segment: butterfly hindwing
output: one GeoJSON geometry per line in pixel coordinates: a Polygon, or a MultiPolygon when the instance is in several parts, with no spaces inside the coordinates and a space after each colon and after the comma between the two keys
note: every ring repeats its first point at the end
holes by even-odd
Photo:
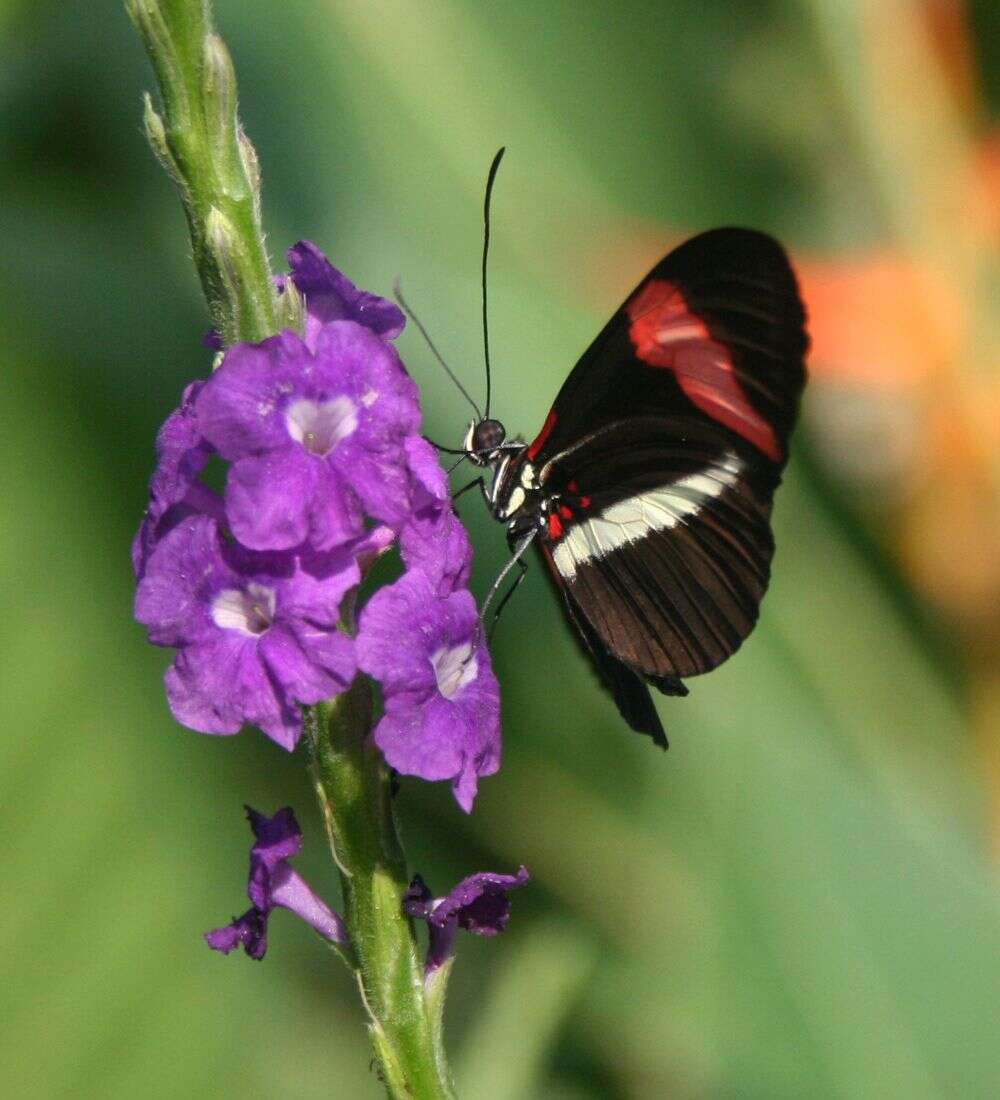
{"type": "MultiPolygon", "coordinates": [[[[612,696],[620,712],[632,729],[650,735],[654,742],[666,749],[669,743],[645,682],[637,673],[612,655],[580,609],[566,587],[562,586],[567,616],[576,629],[581,645],[590,658],[601,683],[612,696]]],[[[680,693],[686,693],[680,684],[680,693]]]]}
{"type": "Polygon", "coordinates": [[[626,422],[567,454],[549,468],[547,486],[560,486],[561,522],[547,533],[545,549],[568,592],[613,656],[646,677],[684,677],[709,671],[732,654],[753,627],[768,580],[773,541],[768,523],[774,480],[755,468],[748,450],[708,423],[690,424],[667,417],[626,422]]]}

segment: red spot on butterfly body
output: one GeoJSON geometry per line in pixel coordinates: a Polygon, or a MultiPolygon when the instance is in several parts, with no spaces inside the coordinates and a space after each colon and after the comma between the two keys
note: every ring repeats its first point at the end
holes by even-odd
{"type": "Polygon", "coordinates": [[[750,403],[736,375],[729,350],[719,341],[713,340],[704,322],[690,310],[680,289],[666,280],[652,279],[644,286],[625,307],[631,322],[629,334],[638,358],[650,366],[672,370],[683,392],[692,403],[712,418],[743,437],[776,463],[782,461],[782,450],[773,428],[750,403]]]}
{"type": "Polygon", "coordinates": [[[553,409],[549,413],[540,432],[536,438],[528,447],[526,452],[529,460],[534,462],[542,449],[555,426],[557,419],[556,413],[553,409]]]}

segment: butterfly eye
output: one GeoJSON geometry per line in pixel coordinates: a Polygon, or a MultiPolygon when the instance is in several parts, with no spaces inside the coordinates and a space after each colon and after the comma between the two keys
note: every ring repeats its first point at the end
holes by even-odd
{"type": "Polygon", "coordinates": [[[485,419],[476,424],[473,434],[471,450],[478,452],[490,452],[497,449],[504,442],[506,434],[504,426],[497,420],[485,419]]]}

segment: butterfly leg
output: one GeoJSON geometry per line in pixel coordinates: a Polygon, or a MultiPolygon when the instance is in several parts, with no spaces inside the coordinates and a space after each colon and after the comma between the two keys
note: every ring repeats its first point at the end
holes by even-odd
{"type": "MultiPolygon", "coordinates": [[[[505,579],[516,566],[520,569],[520,574],[509,591],[503,596],[497,614],[502,608],[523,579],[527,569],[522,559],[524,554],[539,532],[537,528],[533,528],[517,543],[513,556],[503,568],[489,591],[481,606],[480,613],[480,629],[482,629],[486,619],[487,610],[501,588],[505,579]]],[[[492,622],[495,628],[496,614],[492,622]]],[[[492,628],[488,635],[492,636],[492,628]]]]}
{"type": "Polygon", "coordinates": [[[501,614],[510,599],[526,577],[528,570],[527,564],[521,556],[515,559],[519,572],[510,586],[500,600],[492,616],[486,640],[491,643],[497,628],[501,614]]]}
{"type": "Polygon", "coordinates": [[[481,476],[468,483],[452,494],[452,502],[456,501],[469,490],[475,487],[484,488],[484,478],[481,476]]]}

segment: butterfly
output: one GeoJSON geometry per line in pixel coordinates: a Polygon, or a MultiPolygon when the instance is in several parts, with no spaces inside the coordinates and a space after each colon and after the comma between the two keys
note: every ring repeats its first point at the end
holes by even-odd
{"type": "MultiPolygon", "coordinates": [[[[515,564],[524,570],[523,556],[532,543],[537,545],[575,633],[627,724],[666,748],[667,740],[648,687],[676,696],[688,694],[683,679],[710,671],[731,656],[753,629],[768,583],[774,542],[769,520],[774,492],[779,485],[805,379],[805,314],[792,268],[782,247],[771,237],[750,229],[722,228],[699,234],[673,250],[646,275],[571,370],[533,441],[508,440],[504,425],[485,412],[470,423],[460,454],[484,471],[479,483],[491,514],[505,525],[514,555],[486,602],[515,564]]],[[[484,282],[489,236],[489,194],[502,151],[492,165],[487,186],[484,282]]]]}

